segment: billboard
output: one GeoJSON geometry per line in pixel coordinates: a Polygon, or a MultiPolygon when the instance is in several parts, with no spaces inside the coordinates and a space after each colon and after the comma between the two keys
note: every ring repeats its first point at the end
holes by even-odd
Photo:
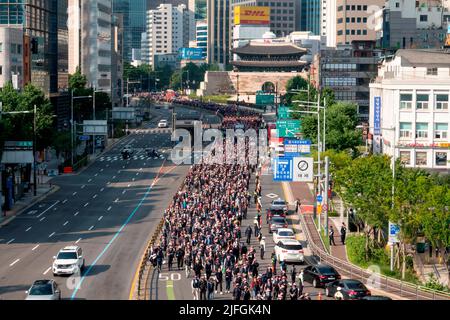
{"type": "Polygon", "coordinates": [[[377,96],[375,97],[374,98],[374,135],[378,136],[381,135],[381,97],[377,96]]]}
{"type": "Polygon", "coordinates": [[[202,48],[181,48],[180,51],[180,59],[183,60],[203,60],[205,59],[204,54],[204,52],[202,48]]]}
{"type": "Polygon", "coordinates": [[[270,25],[270,7],[256,6],[236,6],[234,10],[234,25],[270,25]]]}

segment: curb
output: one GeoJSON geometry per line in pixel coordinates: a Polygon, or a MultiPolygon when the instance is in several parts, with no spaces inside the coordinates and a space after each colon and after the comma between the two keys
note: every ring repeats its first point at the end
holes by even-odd
{"type": "Polygon", "coordinates": [[[36,198],[35,199],[12,216],[8,218],[0,224],[0,228],[1,228],[7,225],[11,222],[16,218],[21,215],[37,203],[45,199],[49,196],[55,193],[60,190],[60,186],[53,185],[51,189],[44,194],[36,198]]]}

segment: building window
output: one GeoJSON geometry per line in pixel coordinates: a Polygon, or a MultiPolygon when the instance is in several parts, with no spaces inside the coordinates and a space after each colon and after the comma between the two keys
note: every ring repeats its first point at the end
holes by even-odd
{"type": "Polygon", "coordinates": [[[416,138],[428,138],[428,124],[426,123],[416,123],[416,138]]]}
{"type": "Polygon", "coordinates": [[[410,123],[402,122],[404,123],[400,123],[400,138],[411,138],[412,136],[412,124],[410,123]]]}
{"type": "Polygon", "coordinates": [[[401,151],[400,154],[400,160],[403,165],[410,165],[411,163],[411,152],[409,151],[401,151]]]}
{"type": "Polygon", "coordinates": [[[428,109],[429,101],[429,95],[427,94],[417,94],[417,98],[416,107],[418,110],[428,109]]]}
{"type": "Polygon", "coordinates": [[[435,123],[435,139],[447,139],[448,135],[448,124],[446,123],[435,123]]]}
{"type": "Polygon", "coordinates": [[[438,68],[427,68],[427,75],[438,75],[438,68]]]}
{"type": "Polygon", "coordinates": [[[449,99],[449,95],[447,94],[437,94],[435,97],[436,102],[435,107],[436,110],[448,110],[449,99]]]}
{"type": "Polygon", "coordinates": [[[448,162],[447,152],[436,152],[435,161],[436,165],[439,166],[446,166],[448,162]]]}
{"type": "Polygon", "coordinates": [[[425,152],[416,152],[416,165],[419,166],[426,166],[427,164],[427,153],[425,152]]]}
{"type": "Polygon", "coordinates": [[[0,43],[0,52],[3,52],[3,43],[0,43]]]}
{"type": "Polygon", "coordinates": [[[0,66],[0,75],[3,75],[3,68],[4,67],[0,66]]]}
{"type": "Polygon", "coordinates": [[[367,30],[365,28],[363,31],[363,35],[367,35],[367,30]]]}
{"type": "Polygon", "coordinates": [[[401,94],[400,97],[400,109],[406,109],[411,110],[412,108],[412,103],[413,97],[412,99],[412,94],[401,94]]]}
{"type": "Polygon", "coordinates": [[[423,22],[427,22],[428,20],[428,16],[426,15],[420,15],[420,21],[423,22]]]}

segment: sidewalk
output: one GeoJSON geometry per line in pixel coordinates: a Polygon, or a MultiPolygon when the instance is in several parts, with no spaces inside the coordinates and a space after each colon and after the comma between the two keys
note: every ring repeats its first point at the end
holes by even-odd
{"type": "Polygon", "coordinates": [[[59,190],[59,187],[51,184],[52,177],[43,176],[43,177],[39,176],[38,181],[38,185],[36,198],[33,194],[33,190],[24,195],[21,199],[16,202],[15,203],[12,210],[6,212],[6,216],[4,216],[4,212],[1,212],[0,217],[0,228],[6,225],[16,218],[19,215],[38,202],[41,201],[51,194],[52,194],[59,190]]]}

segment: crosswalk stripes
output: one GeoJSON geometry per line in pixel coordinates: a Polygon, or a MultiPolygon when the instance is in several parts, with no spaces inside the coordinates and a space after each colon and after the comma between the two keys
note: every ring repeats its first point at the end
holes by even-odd
{"type": "Polygon", "coordinates": [[[172,129],[138,129],[133,132],[136,134],[170,134],[172,133],[172,129]]]}
{"type": "MultiPolygon", "coordinates": [[[[146,160],[147,161],[161,159],[159,160],[164,160],[167,158],[164,156],[154,157],[150,157],[143,155],[139,155],[141,156],[133,156],[129,159],[131,160],[138,161],[138,160],[142,161],[146,160]]],[[[122,160],[122,156],[116,155],[118,156],[103,156],[98,159],[99,162],[113,162],[117,161],[122,160]]]]}

